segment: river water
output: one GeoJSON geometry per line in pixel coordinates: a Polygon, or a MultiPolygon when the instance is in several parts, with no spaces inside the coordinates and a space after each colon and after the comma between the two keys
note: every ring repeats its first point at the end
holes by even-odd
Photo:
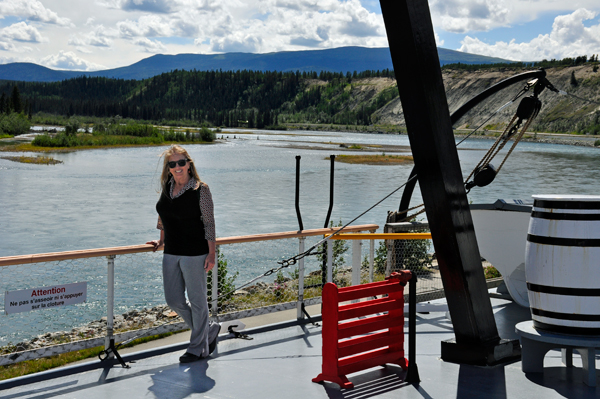
{"type": "MultiPolygon", "coordinates": [[[[55,165],[31,165],[0,159],[0,256],[6,256],[141,244],[157,237],[155,204],[158,198],[159,156],[164,147],[103,149],[51,154],[63,163],[55,165]]],[[[294,230],[298,229],[294,202],[296,154],[301,156],[300,207],[305,229],[323,227],[329,203],[329,154],[340,154],[339,143],[408,145],[408,136],[330,132],[256,132],[244,135],[242,131],[229,131],[217,134],[226,138],[222,143],[207,145],[186,145],[198,168],[202,179],[210,186],[214,201],[217,235],[221,237],[294,230]],[[313,148],[291,148],[292,143],[313,148]],[[315,149],[325,146],[326,150],[315,149]]],[[[472,203],[490,203],[499,198],[531,200],[532,194],[599,194],[600,154],[596,148],[522,142],[517,148],[492,184],[484,188],[474,188],[468,196],[472,203]]],[[[413,165],[391,166],[356,165],[335,163],[335,201],[331,221],[348,222],[405,182],[413,165]]],[[[491,140],[468,140],[460,146],[459,155],[465,177],[492,144],[491,140]]],[[[353,224],[375,223],[383,227],[388,210],[397,209],[402,189],[353,224]]],[[[129,283],[152,281],[158,292],[150,299],[139,300],[134,293],[126,296],[136,305],[152,305],[162,301],[159,272],[155,269],[146,276],[143,269],[129,283]]],[[[250,264],[240,268],[240,281],[257,273],[250,264]]],[[[25,279],[12,285],[11,289],[31,288],[25,279]]],[[[412,205],[421,204],[420,194],[417,188],[412,205]]],[[[7,319],[0,315],[3,332],[7,327],[7,319]]],[[[132,303],[122,303],[120,309],[130,308],[132,303]]],[[[0,152],[0,156],[15,155],[0,152]]]]}
{"type": "MultiPolygon", "coordinates": [[[[139,244],[158,237],[155,208],[160,168],[158,156],[164,147],[103,149],[52,154],[54,158],[64,162],[56,165],[31,165],[0,159],[0,232],[0,256],[4,256],[139,244]]],[[[338,143],[409,145],[407,136],[345,133],[310,132],[241,134],[234,131],[222,134],[230,139],[223,144],[185,146],[196,161],[202,179],[209,184],[215,204],[217,235],[222,237],[299,229],[294,205],[295,175],[295,155],[301,155],[300,206],[305,229],[323,227],[329,203],[329,154],[340,154],[338,143]],[[332,141],[331,150],[293,149],[285,146],[295,143],[315,146],[332,141]]],[[[473,189],[468,199],[475,203],[493,201],[498,198],[531,199],[531,195],[544,193],[599,194],[600,153],[594,148],[522,142],[518,146],[494,182],[489,187],[473,189]]],[[[347,222],[406,181],[413,165],[393,166],[354,165],[335,163],[335,201],[331,220],[347,222]]],[[[488,140],[471,140],[461,144],[459,154],[465,177],[492,143],[488,140]]],[[[383,226],[387,211],[398,208],[401,190],[355,223],[375,223],[383,226]]],[[[420,200],[417,188],[414,201],[416,205],[420,200]]]]}

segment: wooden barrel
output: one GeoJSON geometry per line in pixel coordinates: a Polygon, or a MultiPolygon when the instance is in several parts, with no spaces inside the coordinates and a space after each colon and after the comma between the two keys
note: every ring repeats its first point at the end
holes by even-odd
{"type": "Polygon", "coordinates": [[[600,196],[566,195],[535,195],[528,233],[526,248],[526,260],[525,264],[529,303],[535,328],[559,333],[585,335],[600,335],[600,196]]]}

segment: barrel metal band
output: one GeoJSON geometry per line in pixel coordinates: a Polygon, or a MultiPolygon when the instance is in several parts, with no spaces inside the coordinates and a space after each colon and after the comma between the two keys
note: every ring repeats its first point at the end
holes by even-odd
{"type": "Polygon", "coordinates": [[[558,326],[540,322],[536,320],[533,320],[533,325],[538,329],[554,333],[568,334],[583,335],[600,335],[600,328],[573,327],[571,326],[558,326]]]}
{"type": "Polygon", "coordinates": [[[600,288],[580,288],[564,287],[541,285],[537,284],[527,283],[527,286],[530,291],[541,293],[552,294],[556,295],[577,296],[585,296],[589,297],[600,296],[600,288]]]}
{"type": "Polygon", "coordinates": [[[531,217],[540,219],[553,220],[562,220],[585,221],[600,221],[600,213],[594,214],[584,213],[586,214],[564,213],[553,213],[549,212],[533,211],[531,217]]]}
{"type": "Polygon", "coordinates": [[[589,209],[593,210],[596,209],[600,209],[600,201],[564,201],[556,200],[558,201],[546,200],[539,200],[535,199],[534,202],[534,207],[550,209],[583,209],[581,210],[589,209]]]}
{"type": "Polygon", "coordinates": [[[564,313],[548,311],[543,310],[531,307],[532,314],[537,316],[550,318],[563,320],[576,321],[589,321],[596,322],[600,321],[600,314],[582,314],[564,313]]]}
{"type": "Polygon", "coordinates": [[[586,238],[573,238],[551,237],[528,234],[527,241],[538,244],[550,245],[559,246],[582,247],[600,247],[600,239],[586,238]]]}

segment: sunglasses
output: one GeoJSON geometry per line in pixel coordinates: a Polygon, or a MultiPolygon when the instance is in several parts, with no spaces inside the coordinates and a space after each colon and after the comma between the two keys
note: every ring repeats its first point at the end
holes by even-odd
{"type": "Polygon", "coordinates": [[[178,165],[181,167],[185,166],[188,161],[187,159],[181,159],[177,161],[171,161],[167,162],[169,168],[175,168],[177,164],[178,165]]]}

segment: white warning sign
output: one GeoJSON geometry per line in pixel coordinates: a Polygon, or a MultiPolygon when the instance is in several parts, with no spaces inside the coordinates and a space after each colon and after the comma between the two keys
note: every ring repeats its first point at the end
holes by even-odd
{"type": "Polygon", "coordinates": [[[9,314],[42,309],[47,309],[55,307],[75,304],[85,302],[87,297],[87,282],[79,282],[70,284],[13,291],[7,291],[5,295],[5,313],[9,314]]]}

